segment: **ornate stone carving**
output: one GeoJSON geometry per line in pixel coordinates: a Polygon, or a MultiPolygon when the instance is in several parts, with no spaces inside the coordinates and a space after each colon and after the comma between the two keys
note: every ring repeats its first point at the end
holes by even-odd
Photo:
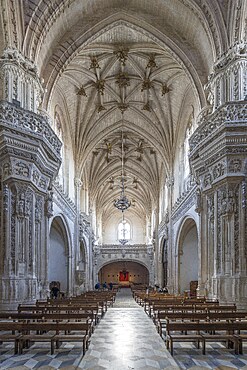
{"type": "Polygon", "coordinates": [[[16,107],[11,104],[4,102],[0,102],[0,125],[6,125],[30,134],[35,134],[37,138],[42,137],[48,145],[50,150],[56,155],[57,160],[61,159],[60,158],[60,152],[62,144],[53,131],[50,126],[48,120],[44,117],[31,112],[16,107]]]}
{"type": "MultiPolygon", "coordinates": [[[[234,253],[235,269],[234,273],[239,273],[240,267],[240,212],[239,197],[239,193],[240,185],[237,185],[234,190],[231,200],[232,205],[230,207],[233,209],[234,213],[234,253]]],[[[245,241],[246,243],[246,238],[245,241]]]]}
{"type": "Polygon", "coordinates": [[[189,190],[185,196],[179,200],[177,200],[172,210],[171,218],[172,218],[173,223],[175,223],[184,216],[189,209],[192,208],[195,203],[195,198],[196,186],[189,190]]]}
{"type": "Polygon", "coordinates": [[[35,221],[36,223],[40,223],[42,219],[43,213],[43,197],[39,196],[36,196],[35,209],[35,221]]]}
{"type": "Polygon", "coordinates": [[[88,69],[100,69],[100,67],[96,56],[92,56],[90,57],[91,61],[90,68],[88,69]]]}
{"type": "Polygon", "coordinates": [[[122,65],[125,66],[128,55],[129,49],[123,46],[122,46],[118,48],[119,49],[113,52],[113,53],[117,58],[122,65]]]}
{"type": "Polygon", "coordinates": [[[202,209],[202,199],[201,192],[200,188],[197,188],[195,196],[195,211],[200,214],[202,209]]]}
{"type": "Polygon", "coordinates": [[[82,85],[78,91],[77,90],[77,95],[83,96],[87,97],[86,91],[85,90],[83,86],[82,85]]]}
{"type": "Polygon", "coordinates": [[[157,67],[156,61],[155,60],[155,56],[154,54],[150,54],[149,59],[147,64],[146,69],[152,69],[157,67]]]}
{"type": "Polygon", "coordinates": [[[125,103],[120,103],[119,102],[118,107],[122,114],[129,108],[129,104],[125,103]]]}
{"type": "Polygon", "coordinates": [[[100,95],[104,95],[105,84],[105,80],[97,80],[99,81],[95,82],[95,86],[97,90],[100,95]]]}
{"type": "Polygon", "coordinates": [[[12,170],[11,163],[9,162],[7,162],[3,164],[2,169],[3,176],[3,180],[5,180],[10,176],[12,175],[12,170]]]}
{"type": "Polygon", "coordinates": [[[143,80],[141,89],[142,93],[144,90],[147,90],[153,87],[153,84],[151,80],[149,79],[144,79],[146,80],[143,80]]]}
{"type": "Polygon", "coordinates": [[[247,49],[246,45],[243,41],[242,43],[236,43],[230,48],[226,54],[224,54],[219,58],[214,67],[214,72],[210,75],[208,83],[206,87],[210,92],[213,97],[214,110],[221,105],[227,103],[225,102],[243,100],[245,96],[246,86],[246,81],[247,53],[247,49]],[[241,80],[244,83],[240,83],[241,80]]]}
{"type": "Polygon", "coordinates": [[[209,223],[210,228],[213,234],[214,232],[214,227],[215,213],[214,200],[214,196],[212,195],[207,197],[207,211],[209,223]]]}
{"type": "Polygon", "coordinates": [[[212,170],[213,176],[214,180],[215,179],[224,175],[225,173],[225,164],[220,162],[221,163],[217,163],[213,168],[213,172],[212,170]]]}
{"type": "Polygon", "coordinates": [[[149,101],[148,101],[143,105],[142,110],[146,111],[151,112],[151,106],[149,101]]]}
{"type": "Polygon", "coordinates": [[[236,207],[235,199],[234,196],[233,191],[227,190],[223,188],[220,188],[219,193],[219,211],[220,215],[225,215],[232,214],[234,211],[236,207]]]}
{"type": "Polygon", "coordinates": [[[53,192],[51,191],[50,190],[46,197],[45,209],[46,215],[49,218],[53,216],[53,192]]]}
{"type": "Polygon", "coordinates": [[[22,177],[28,178],[30,175],[30,170],[29,166],[24,162],[22,161],[18,161],[15,163],[14,170],[15,174],[22,177]]]}
{"type": "Polygon", "coordinates": [[[119,72],[119,73],[116,77],[116,84],[118,84],[120,88],[130,86],[130,80],[128,76],[128,73],[126,72],[119,72]]]}
{"type": "Polygon", "coordinates": [[[91,235],[93,239],[93,236],[91,228],[91,224],[89,220],[89,218],[85,213],[81,212],[79,216],[79,240],[82,241],[86,235],[87,239],[91,235]]]}
{"type": "Polygon", "coordinates": [[[199,146],[202,147],[202,143],[221,127],[225,125],[230,125],[234,122],[242,123],[246,122],[247,110],[247,103],[243,101],[244,102],[233,102],[225,104],[216,111],[210,115],[206,117],[204,117],[200,123],[200,125],[194,133],[189,140],[190,148],[191,151],[194,151],[197,145],[201,145],[199,146]]]}
{"type": "Polygon", "coordinates": [[[73,222],[75,221],[76,215],[76,207],[73,201],[69,198],[67,194],[64,193],[62,186],[58,183],[54,183],[52,188],[53,192],[53,201],[69,219],[73,222]]]}
{"type": "Polygon", "coordinates": [[[207,188],[205,187],[211,186],[212,181],[212,177],[210,173],[208,173],[210,172],[206,173],[204,177],[203,184],[204,188],[207,188]]]}
{"type": "Polygon", "coordinates": [[[242,168],[242,163],[241,159],[233,158],[235,159],[230,160],[229,163],[229,172],[234,172],[232,173],[241,172],[242,168]]]}
{"type": "Polygon", "coordinates": [[[3,55],[0,60],[0,69],[3,76],[4,84],[5,88],[3,94],[4,100],[11,102],[15,99],[16,102],[22,107],[36,112],[42,98],[43,94],[43,89],[40,82],[38,77],[37,68],[32,61],[22,55],[19,50],[9,47],[3,51],[3,55]],[[26,99],[27,95],[30,99],[26,99]]]}
{"type": "Polygon", "coordinates": [[[161,95],[164,96],[171,91],[170,87],[169,87],[165,84],[163,84],[162,87],[161,91],[161,95]]]}

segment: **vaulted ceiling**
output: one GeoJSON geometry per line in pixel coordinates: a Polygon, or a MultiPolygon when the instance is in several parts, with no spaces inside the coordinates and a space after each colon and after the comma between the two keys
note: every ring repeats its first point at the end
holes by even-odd
{"type": "Polygon", "coordinates": [[[107,217],[114,212],[113,202],[120,193],[120,183],[123,157],[126,194],[132,202],[131,212],[146,215],[157,206],[161,187],[167,177],[172,174],[175,157],[189,121],[193,117],[207,104],[207,97],[203,88],[212,69],[213,62],[225,51],[234,35],[227,33],[228,26],[233,20],[229,18],[230,11],[235,5],[224,0],[54,0],[23,0],[21,13],[24,19],[23,26],[18,33],[24,35],[20,47],[25,55],[34,60],[38,67],[45,91],[43,106],[51,114],[59,113],[63,128],[65,145],[71,147],[76,165],[76,176],[81,177],[90,192],[90,204],[107,217]]]}

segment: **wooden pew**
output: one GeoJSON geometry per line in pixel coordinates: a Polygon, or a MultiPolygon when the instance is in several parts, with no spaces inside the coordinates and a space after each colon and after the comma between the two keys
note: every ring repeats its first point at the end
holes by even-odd
{"type": "Polygon", "coordinates": [[[154,318],[154,322],[156,326],[157,330],[161,337],[162,337],[163,330],[166,326],[167,320],[172,321],[176,321],[180,322],[187,321],[208,321],[208,322],[232,320],[235,321],[247,320],[247,312],[191,312],[193,313],[187,312],[168,312],[158,311],[154,318]]]}
{"type": "Polygon", "coordinates": [[[43,313],[39,313],[25,312],[21,313],[15,312],[9,313],[11,312],[0,312],[0,320],[6,320],[27,322],[30,321],[36,322],[55,321],[68,321],[66,322],[78,321],[88,323],[86,322],[91,322],[95,324],[95,321],[97,321],[93,312],[89,313],[85,312],[73,313],[46,313],[48,312],[43,313]]]}
{"type": "Polygon", "coordinates": [[[13,342],[14,344],[14,353],[17,354],[18,354],[18,346],[19,342],[18,341],[21,335],[20,331],[22,327],[22,325],[21,323],[13,322],[0,322],[0,343],[5,342],[13,342]]]}
{"type": "Polygon", "coordinates": [[[239,336],[241,335],[241,331],[247,331],[247,321],[227,322],[223,322],[219,321],[215,322],[170,322],[168,319],[166,329],[166,345],[168,350],[169,348],[171,353],[173,356],[173,342],[192,342],[196,341],[198,348],[201,341],[202,343],[202,353],[205,354],[206,350],[206,342],[211,342],[224,341],[228,343],[230,342],[234,345],[235,354],[238,354],[241,347],[239,336]],[[240,332],[236,336],[235,332],[240,332]],[[187,334],[181,334],[181,332],[186,333],[187,334]]]}
{"type": "MultiPolygon", "coordinates": [[[[92,332],[92,327],[91,323],[73,322],[40,322],[38,323],[30,322],[28,323],[22,323],[21,330],[22,334],[17,338],[17,343],[19,343],[19,353],[22,354],[23,349],[25,345],[31,342],[51,342],[51,354],[55,353],[54,352],[54,345],[56,341],[58,349],[58,343],[65,341],[68,342],[72,341],[82,342],[83,346],[83,356],[88,346],[88,342],[92,332]],[[62,331],[70,334],[61,334],[62,331]],[[71,334],[74,332],[80,332],[77,334],[71,334]]],[[[13,324],[19,324],[18,322],[13,324]]],[[[0,327],[1,329],[1,322],[0,327]]]]}

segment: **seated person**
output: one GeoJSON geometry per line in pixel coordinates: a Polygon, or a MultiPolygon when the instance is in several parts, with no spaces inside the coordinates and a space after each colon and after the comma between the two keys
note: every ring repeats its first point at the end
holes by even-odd
{"type": "Polygon", "coordinates": [[[56,298],[54,299],[58,298],[60,290],[59,289],[57,285],[55,285],[51,288],[51,292],[52,298],[56,298]]]}
{"type": "Polygon", "coordinates": [[[95,285],[95,289],[98,290],[100,289],[100,283],[98,281],[95,285]]]}

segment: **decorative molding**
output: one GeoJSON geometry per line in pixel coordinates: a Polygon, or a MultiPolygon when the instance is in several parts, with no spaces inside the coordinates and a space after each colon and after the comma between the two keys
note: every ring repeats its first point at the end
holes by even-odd
{"type": "Polygon", "coordinates": [[[202,144],[207,142],[207,140],[211,139],[213,134],[222,127],[227,126],[232,127],[230,126],[236,123],[240,124],[243,123],[245,128],[247,113],[247,102],[243,101],[233,102],[226,103],[210,115],[202,118],[198,125],[199,126],[189,139],[190,151],[190,156],[191,158],[198,147],[202,148],[202,144]]]}
{"type": "Polygon", "coordinates": [[[62,188],[60,184],[56,183],[53,183],[53,188],[52,186],[53,194],[53,201],[62,212],[73,222],[75,222],[76,217],[77,213],[76,211],[76,207],[73,201],[64,193],[62,188]]]}
{"type": "Polygon", "coordinates": [[[80,212],[79,219],[79,239],[80,241],[84,240],[85,236],[88,239],[93,235],[92,230],[90,219],[90,218],[86,213],[82,212],[80,212]]]}
{"type": "Polygon", "coordinates": [[[195,197],[196,193],[197,185],[193,185],[195,186],[189,191],[187,193],[184,197],[180,198],[176,202],[172,210],[171,217],[173,223],[175,223],[185,215],[188,211],[190,209],[195,205],[195,197]]]}
{"type": "Polygon", "coordinates": [[[39,138],[43,140],[48,145],[49,149],[53,154],[57,161],[61,160],[60,152],[62,144],[50,126],[47,117],[41,116],[30,111],[17,107],[12,104],[2,101],[0,101],[0,128],[12,128],[18,130],[24,134],[29,134],[33,137],[39,138]]]}

